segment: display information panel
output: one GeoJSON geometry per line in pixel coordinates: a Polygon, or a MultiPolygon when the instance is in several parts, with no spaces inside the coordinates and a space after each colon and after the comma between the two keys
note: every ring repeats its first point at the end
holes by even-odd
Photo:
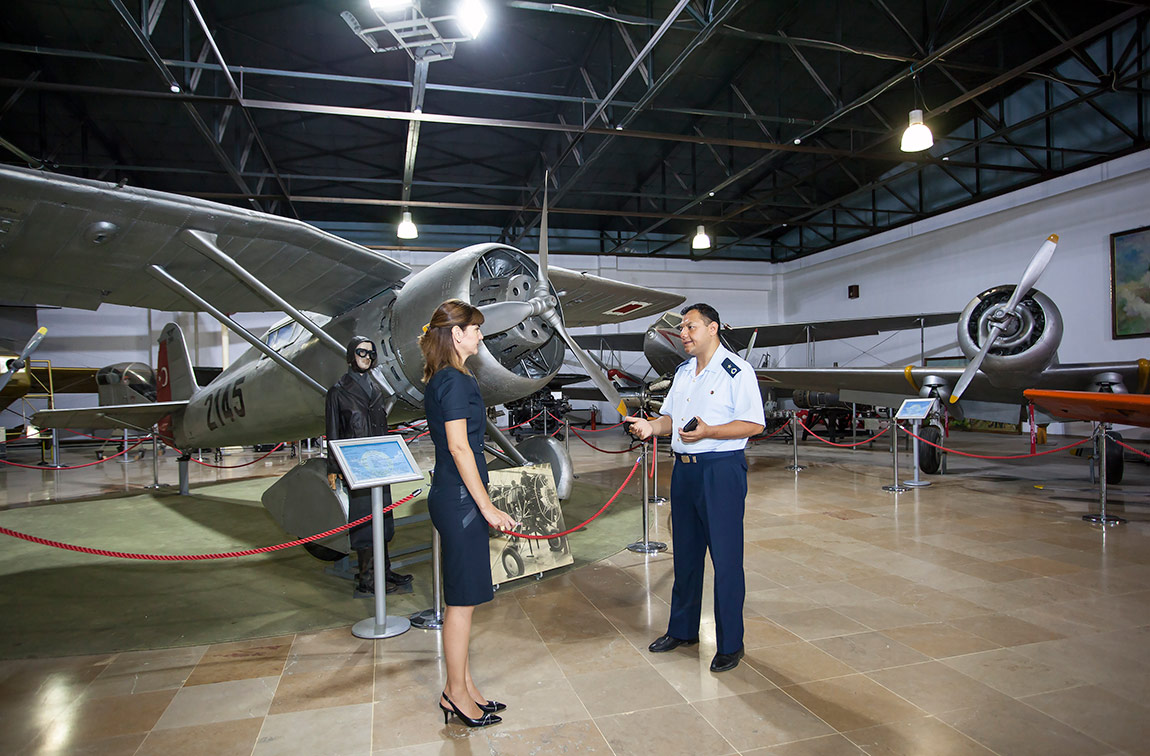
{"type": "Polygon", "coordinates": [[[423,474],[407,447],[403,438],[397,434],[383,436],[349,439],[328,440],[328,447],[336,458],[349,488],[353,490],[422,479],[423,474]]]}

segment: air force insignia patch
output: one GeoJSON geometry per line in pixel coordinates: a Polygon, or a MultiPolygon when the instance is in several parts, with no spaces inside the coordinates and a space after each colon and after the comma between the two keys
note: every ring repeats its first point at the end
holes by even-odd
{"type": "Polygon", "coordinates": [[[722,366],[730,376],[734,377],[740,372],[740,368],[729,358],[727,358],[722,362],[722,366]]]}

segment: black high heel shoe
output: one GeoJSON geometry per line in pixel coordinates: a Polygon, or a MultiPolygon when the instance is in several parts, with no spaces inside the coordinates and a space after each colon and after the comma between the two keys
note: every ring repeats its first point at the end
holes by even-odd
{"type": "Polygon", "coordinates": [[[438,707],[443,711],[445,726],[448,722],[449,714],[454,713],[457,718],[469,728],[482,727],[496,724],[502,721],[502,718],[490,712],[485,712],[480,718],[472,718],[463,713],[451,700],[443,691],[442,698],[451,708],[449,709],[440,702],[438,707]]]}
{"type": "Polygon", "coordinates": [[[507,708],[506,704],[493,700],[489,700],[484,703],[477,702],[477,706],[484,712],[489,713],[493,713],[505,710],[507,708]]]}

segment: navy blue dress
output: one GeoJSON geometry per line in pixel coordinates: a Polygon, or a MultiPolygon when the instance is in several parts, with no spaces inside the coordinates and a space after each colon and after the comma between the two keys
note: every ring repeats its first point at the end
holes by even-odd
{"type": "Polygon", "coordinates": [[[455,606],[474,606],[494,599],[491,576],[488,525],[465,486],[448,448],[445,424],[451,420],[466,419],[468,443],[474,453],[477,467],[484,484],[489,481],[483,449],[485,425],[485,408],[476,379],[452,367],[445,367],[435,373],[427,385],[424,402],[430,435],[436,451],[433,484],[427,501],[431,519],[441,538],[443,583],[445,604],[455,606]]]}

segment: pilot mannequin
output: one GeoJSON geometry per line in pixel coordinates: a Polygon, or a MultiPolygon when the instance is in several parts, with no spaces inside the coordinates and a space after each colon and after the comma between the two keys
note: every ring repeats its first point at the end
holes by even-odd
{"type": "MultiPolygon", "coordinates": [[[[356,335],[348,342],[346,352],[348,371],[328,390],[325,411],[327,439],[359,438],[383,435],[388,432],[386,397],[376,382],[371,379],[370,372],[378,363],[376,347],[370,339],[356,335]]],[[[368,522],[352,529],[349,534],[351,547],[356,551],[359,566],[354,580],[357,594],[374,595],[372,524],[368,522]]],[[[412,576],[392,572],[387,545],[394,536],[394,517],[389,511],[383,515],[385,564],[386,570],[386,593],[393,593],[412,582],[412,576]]],[[[349,490],[349,522],[371,514],[371,489],[349,490]]],[[[328,481],[334,491],[340,470],[334,455],[329,453],[327,457],[328,481]]],[[[383,487],[383,502],[385,507],[391,503],[390,487],[383,487]]]]}

